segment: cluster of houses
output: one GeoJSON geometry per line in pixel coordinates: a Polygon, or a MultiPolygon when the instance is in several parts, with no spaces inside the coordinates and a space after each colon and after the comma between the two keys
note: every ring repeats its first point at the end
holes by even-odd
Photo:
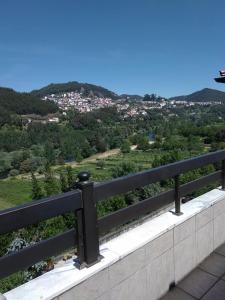
{"type": "Polygon", "coordinates": [[[173,107],[180,106],[185,106],[187,107],[196,105],[205,106],[217,105],[221,105],[223,103],[220,101],[206,101],[196,102],[188,101],[182,100],[184,101],[178,100],[180,101],[176,100],[171,100],[170,103],[173,107]]]}
{"type": "Polygon", "coordinates": [[[94,96],[90,97],[83,97],[82,93],[76,92],[67,92],[63,93],[55,94],[48,95],[43,98],[43,100],[50,100],[54,101],[58,105],[61,110],[65,112],[71,109],[71,108],[76,109],[80,112],[84,113],[92,111],[92,110],[101,108],[113,106],[115,104],[112,100],[111,98],[107,98],[94,96]]]}
{"type": "Polygon", "coordinates": [[[155,109],[160,109],[166,106],[168,102],[164,99],[159,100],[161,101],[143,101],[129,102],[117,101],[117,105],[116,106],[118,111],[122,113],[125,118],[129,117],[142,116],[146,115],[148,110],[155,109]]]}
{"type": "MultiPolygon", "coordinates": [[[[179,106],[189,107],[190,106],[199,105],[203,106],[210,105],[217,105],[222,103],[218,101],[204,102],[196,102],[172,100],[168,100],[161,98],[156,101],[144,101],[138,100],[136,101],[122,98],[114,101],[110,98],[102,97],[94,96],[96,95],[85,96],[80,92],[75,91],[73,92],[67,92],[55,94],[47,95],[42,100],[52,100],[57,104],[64,114],[71,109],[75,109],[82,113],[89,112],[93,110],[102,108],[106,107],[110,107],[115,106],[119,113],[120,111],[124,118],[146,115],[148,110],[154,109],[171,108],[179,106]]],[[[57,122],[57,120],[49,120],[49,122],[57,122]]]]}
{"type": "Polygon", "coordinates": [[[38,115],[34,114],[29,114],[25,115],[21,115],[22,124],[25,126],[26,126],[31,123],[40,123],[44,124],[51,123],[59,123],[59,118],[58,114],[49,114],[45,116],[38,115]]]}
{"type": "Polygon", "coordinates": [[[93,96],[86,97],[82,95],[82,93],[77,92],[67,92],[55,94],[47,95],[42,100],[50,100],[55,102],[63,112],[65,114],[68,110],[72,109],[76,109],[82,113],[89,112],[96,109],[115,106],[120,113],[121,111],[125,118],[128,117],[133,117],[139,115],[143,115],[147,114],[146,110],[158,108],[159,109],[167,105],[167,101],[164,99],[160,99],[160,101],[134,101],[121,98],[115,101],[110,98],[101,97],[93,96]]]}

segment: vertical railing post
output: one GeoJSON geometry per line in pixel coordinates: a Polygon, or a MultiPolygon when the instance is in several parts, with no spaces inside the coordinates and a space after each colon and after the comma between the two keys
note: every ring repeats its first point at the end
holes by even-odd
{"type": "Polygon", "coordinates": [[[221,181],[222,189],[225,190],[225,160],[222,160],[222,171],[221,169],[222,173],[222,177],[221,179],[222,183],[221,181]]]}
{"type": "Polygon", "coordinates": [[[90,175],[88,172],[80,172],[78,175],[79,182],[77,183],[77,187],[82,191],[83,208],[77,212],[78,240],[78,253],[79,263],[88,267],[94,264],[99,261],[100,257],[99,250],[99,241],[98,230],[97,213],[96,204],[93,197],[93,182],[89,181],[90,175]]]}
{"type": "Polygon", "coordinates": [[[174,181],[175,195],[175,213],[177,216],[182,215],[181,208],[180,190],[180,180],[179,175],[177,175],[174,177],[174,181]]]}
{"type": "Polygon", "coordinates": [[[85,267],[85,260],[84,249],[83,232],[83,214],[82,209],[80,209],[75,212],[76,222],[76,228],[77,246],[77,255],[78,259],[76,260],[76,264],[79,269],[83,269],[81,268],[85,267]]]}

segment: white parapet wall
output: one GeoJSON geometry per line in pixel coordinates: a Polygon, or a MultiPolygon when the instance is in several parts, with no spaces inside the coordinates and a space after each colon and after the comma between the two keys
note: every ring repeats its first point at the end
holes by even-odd
{"type": "Polygon", "coordinates": [[[158,299],[168,291],[170,285],[178,282],[219,246],[225,242],[225,192],[219,188],[211,191],[181,206],[183,215],[177,216],[168,211],[152,219],[147,220],[142,224],[101,245],[102,260],[94,266],[80,270],[76,269],[72,260],[60,265],[53,270],[5,294],[6,300],[45,300],[49,299],[60,300],[140,300],[144,299],[153,300],[158,299]]]}

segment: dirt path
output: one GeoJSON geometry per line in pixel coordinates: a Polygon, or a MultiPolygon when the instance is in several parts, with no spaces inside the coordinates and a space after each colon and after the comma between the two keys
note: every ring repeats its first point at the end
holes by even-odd
{"type": "MultiPolygon", "coordinates": [[[[98,153],[93,155],[88,158],[84,159],[79,163],[78,163],[74,161],[65,163],[65,166],[72,166],[70,167],[83,166],[81,165],[90,162],[95,162],[99,159],[105,159],[111,156],[117,155],[120,153],[120,149],[118,148],[110,150],[109,150],[102,153],[98,153]]],[[[18,179],[31,179],[31,175],[29,174],[20,174],[15,177],[18,179]]],[[[35,172],[36,177],[39,178],[39,179],[44,177],[44,175],[43,174],[39,174],[35,172]]],[[[137,146],[138,145],[132,145],[131,148],[132,152],[134,150],[136,150],[137,146]]],[[[58,168],[61,165],[56,165],[51,167],[53,170],[58,168]]]]}
{"type": "Polygon", "coordinates": [[[131,148],[131,150],[136,150],[137,149],[137,145],[132,145],[131,148]]]}
{"type": "MultiPolygon", "coordinates": [[[[69,166],[73,167],[80,166],[83,164],[90,162],[95,162],[99,159],[103,159],[116,155],[120,153],[120,149],[118,148],[110,150],[102,153],[98,153],[89,157],[89,158],[84,159],[79,163],[78,163],[74,161],[66,163],[65,162],[65,166],[69,166]]],[[[15,177],[18,179],[31,179],[31,175],[29,174],[20,174],[15,177]]],[[[39,179],[44,177],[44,175],[43,174],[39,174],[35,172],[35,176],[39,179]]],[[[58,168],[61,165],[56,165],[51,167],[53,170],[58,168]]]]}
{"type": "Polygon", "coordinates": [[[90,157],[83,160],[81,160],[83,161],[79,163],[75,162],[71,162],[65,164],[67,165],[70,165],[71,167],[79,165],[82,165],[84,163],[91,162],[95,162],[99,159],[104,159],[109,157],[112,156],[116,155],[120,153],[120,149],[118,148],[110,150],[109,150],[105,152],[101,153],[98,153],[91,156],[90,157]]]}

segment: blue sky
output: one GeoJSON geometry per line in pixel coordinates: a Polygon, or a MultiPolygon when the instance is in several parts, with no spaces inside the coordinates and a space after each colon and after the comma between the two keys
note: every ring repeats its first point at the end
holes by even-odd
{"type": "Polygon", "coordinates": [[[142,94],[149,93],[156,93],[165,97],[189,93],[207,87],[225,90],[225,85],[216,84],[213,80],[219,69],[225,68],[225,0],[37,0],[6,0],[0,2],[0,86],[8,86],[20,91],[29,91],[54,82],[80,81],[101,85],[118,93],[142,94]]]}

